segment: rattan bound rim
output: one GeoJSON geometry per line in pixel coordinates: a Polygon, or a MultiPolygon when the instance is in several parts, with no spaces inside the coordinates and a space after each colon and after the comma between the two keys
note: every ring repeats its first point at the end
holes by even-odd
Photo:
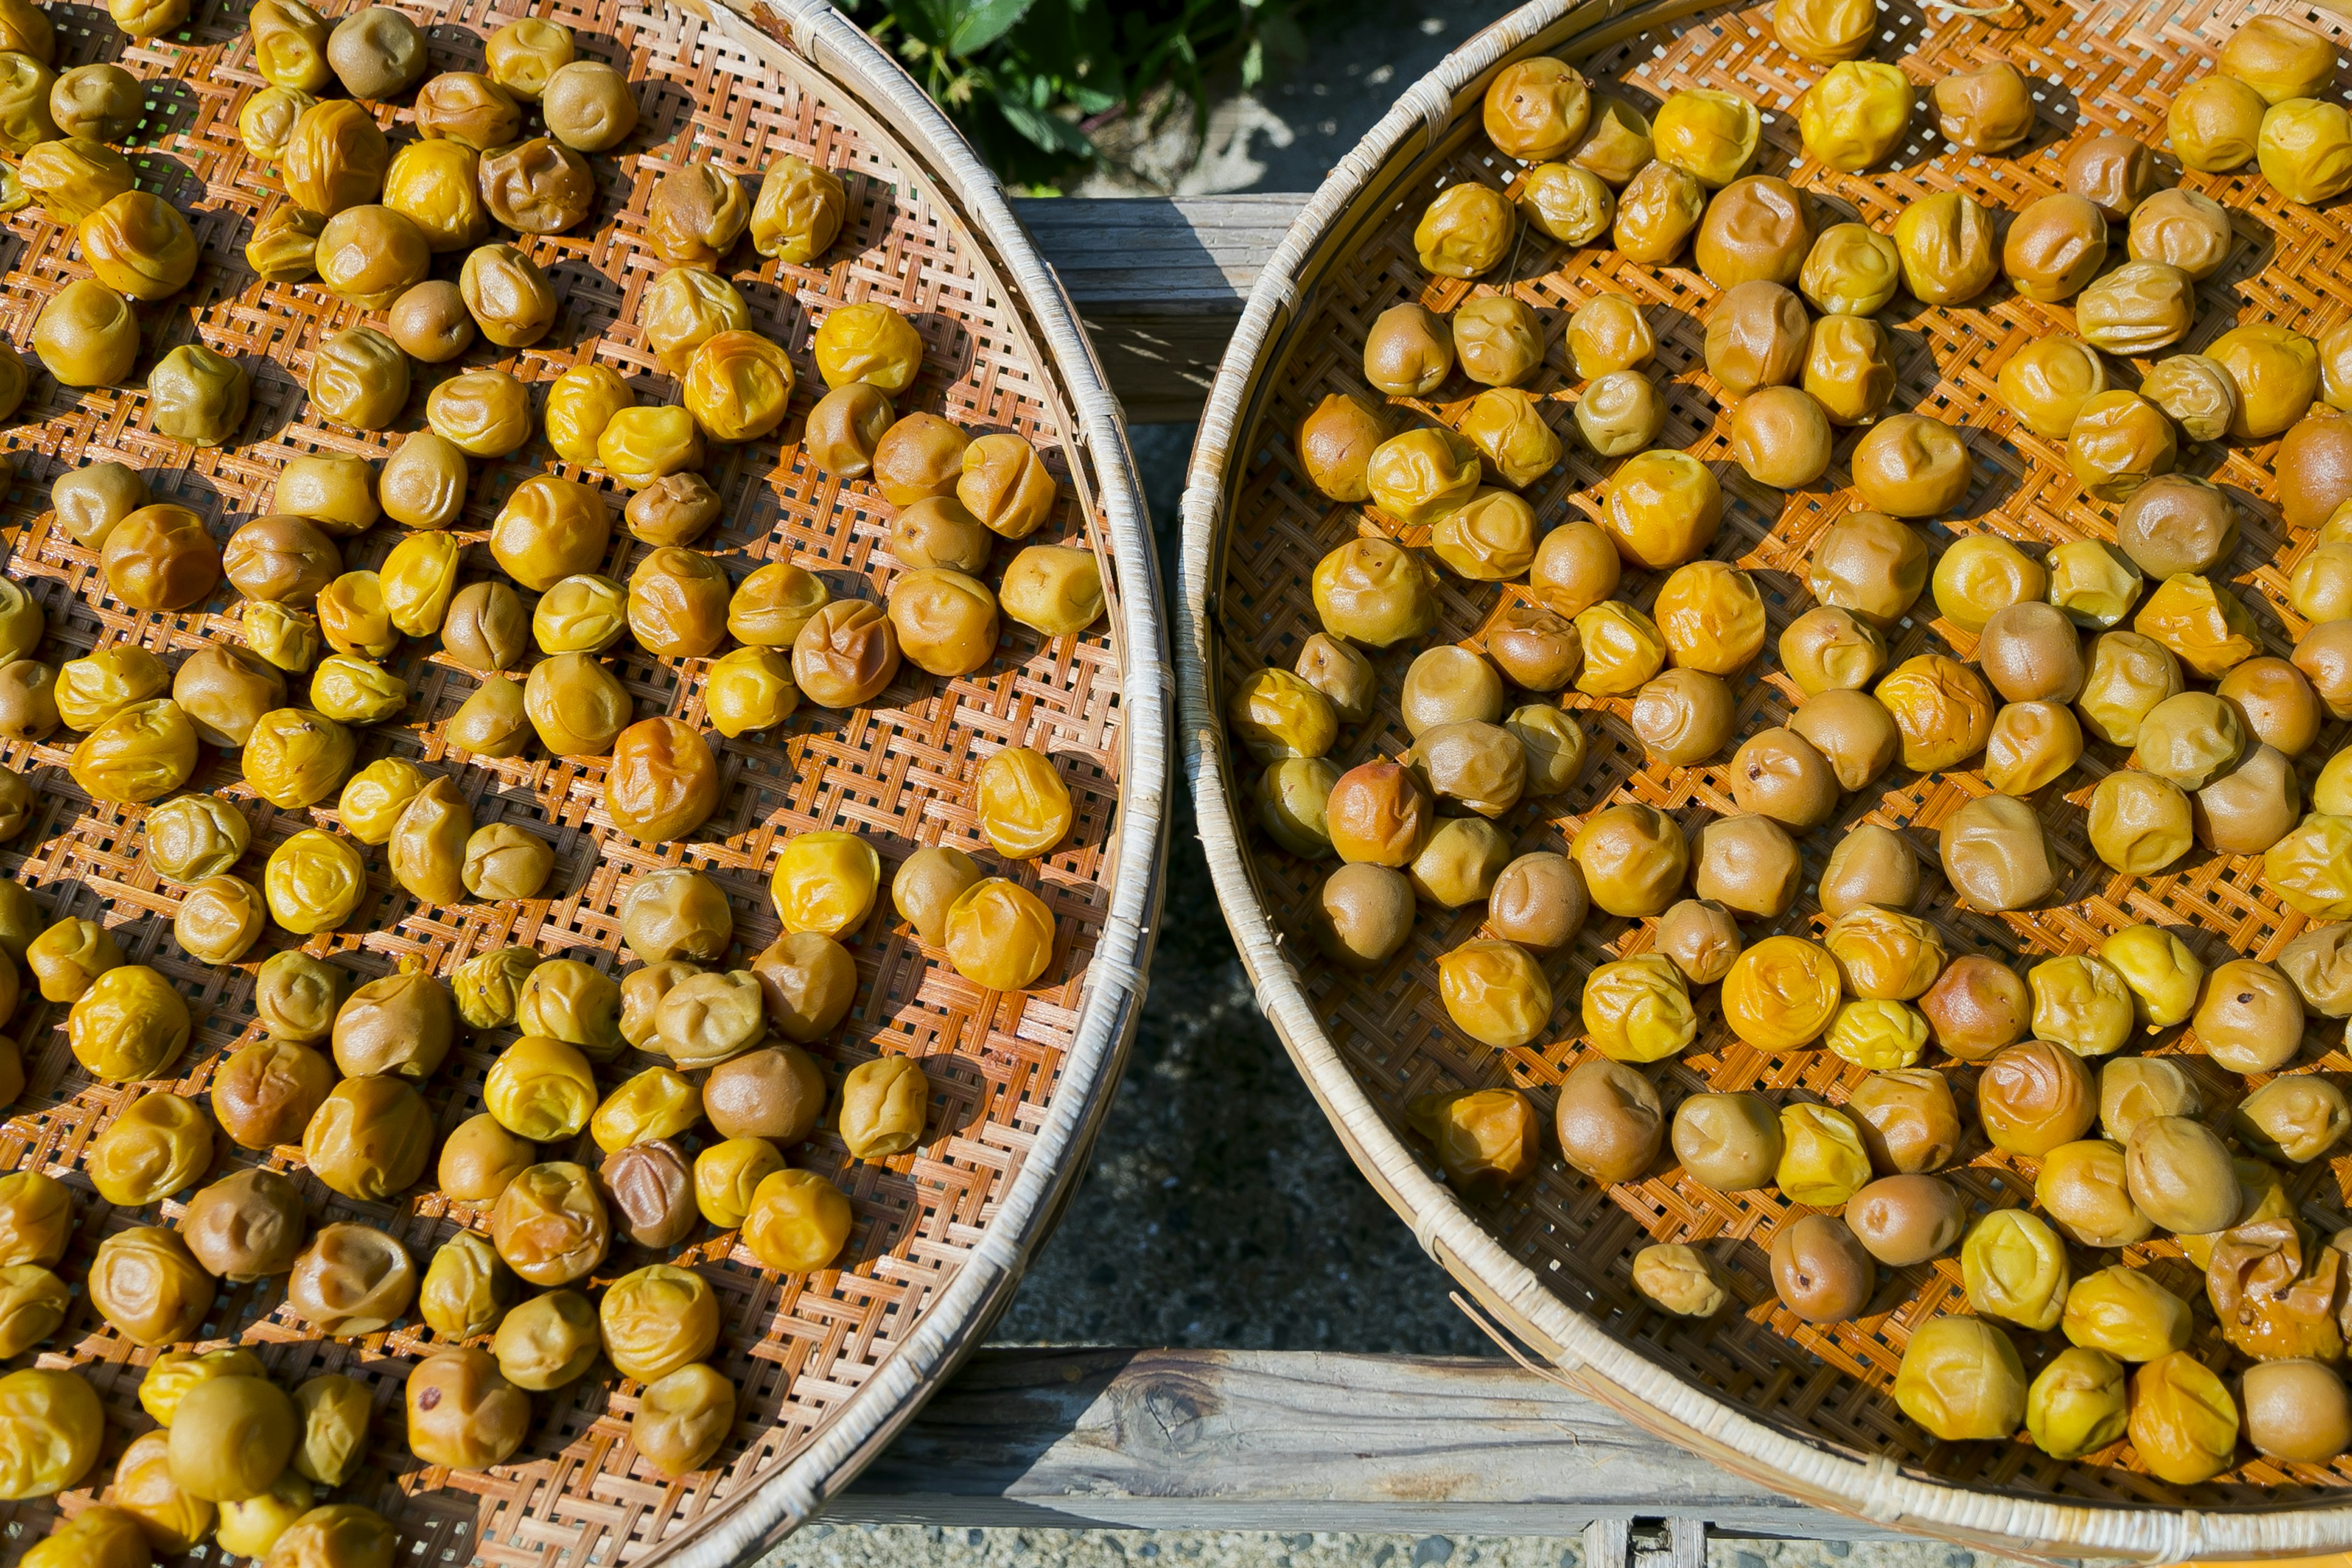
{"type": "Polygon", "coordinates": [[[1115,631],[1126,720],[1110,908],[1087,969],[1060,1091],[987,1231],[905,1342],[796,1457],[705,1513],[690,1532],[665,1543],[651,1558],[684,1568],[724,1568],[774,1546],[844,1489],[951,1374],[1004,1309],[1033,1252],[1053,1230],[1114,1095],[1138,1022],[1163,891],[1171,690],[1156,558],[1120,413],[1058,280],[1018,224],[997,180],[897,61],[824,0],[711,4],[678,3],[788,73],[814,77],[829,100],[971,227],[1057,382],[1046,391],[1068,405],[1073,437],[1091,458],[1121,592],[1115,631]]]}
{"type": "Polygon", "coordinates": [[[1257,1000],[1360,1170],[1412,1227],[1419,1242],[1486,1308],[1570,1374],[1574,1384],[1648,1429],[1738,1473],[1814,1504],[1872,1521],[2015,1553],[2094,1554],[2171,1563],[2196,1556],[2268,1557],[2352,1549],[2352,1509],[2289,1506],[2224,1512],[2066,1503],[1979,1492],[1907,1469],[1886,1456],[1859,1457],[1769,1426],[1626,1348],[1552,1291],[1435,1180],[1383,1121],[1318,1020],[1281,932],[1250,879],[1223,726],[1212,688],[1230,489],[1254,421],[1260,374],[1277,353],[1333,236],[1360,216],[1360,201],[1385,176],[1433,149],[1504,63],[1538,52],[1576,58],[1630,32],[1707,8],[1700,0],[1533,0],[1468,40],[1410,89],[1325,180],[1258,278],[1213,385],[1182,493],[1179,589],[1189,626],[1176,650],[1182,752],[1214,886],[1257,1000]]]}

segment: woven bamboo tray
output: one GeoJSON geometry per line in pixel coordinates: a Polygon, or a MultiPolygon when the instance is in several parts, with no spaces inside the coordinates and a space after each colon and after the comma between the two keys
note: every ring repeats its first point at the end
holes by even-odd
{"type": "MultiPolygon", "coordinates": [[[[431,642],[408,642],[395,663],[416,694],[405,714],[362,736],[362,757],[400,754],[460,780],[478,823],[512,822],[555,849],[549,896],[520,904],[420,907],[371,850],[369,896],[345,926],[308,944],[366,979],[417,960],[445,976],[468,955],[514,943],[622,973],[619,898],[641,871],[683,864],[715,878],[733,906],[739,966],[778,934],[766,871],[783,837],[820,827],[858,831],[891,868],[919,846],[944,842],[988,855],[969,800],[975,763],[1008,743],[1046,752],[1073,792],[1076,826],[1051,857],[1003,869],[1045,899],[1058,929],[1052,965],[1028,993],[985,993],[925,954],[883,900],[852,942],[861,990],[845,1025],[814,1050],[831,1079],[885,1051],[920,1058],[934,1089],[924,1140],[883,1163],[854,1162],[829,1129],[788,1156],[831,1177],[853,1200],[857,1226],[835,1268],[780,1278],[705,1226],[677,1255],[718,1290],[725,1328],[714,1362],[740,1392],[737,1426],[709,1469],[672,1482],[638,1459],[625,1435],[637,1387],[604,1370],[535,1402],[536,1427],[511,1465],[473,1475],[426,1469],[404,1449],[402,1383],[436,1337],[415,1320],[359,1342],[322,1342],[286,1309],[278,1284],[223,1288],[203,1337],[257,1347],[283,1387],[323,1370],[364,1379],[379,1412],[369,1464],[336,1498],[379,1509],[418,1563],[734,1563],[782,1537],[848,1480],[982,1336],[1057,1215],[1108,1106],[1136,1020],[1160,889],[1169,681],[1150,540],[1119,419],[1058,286],[1030,247],[992,178],[898,66],[822,0],[756,5],[751,16],[700,1],[531,7],[459,0],[411,13],[429,29],[433,69],[480,69],[483,37],[532,13],[574,27],[582,55],[619,64],[640,91],[643,122],[597,169],[598,218],[573,234],[523,241],[563,296],[563,315],[540,345],[514,353],[481,345],[445,371],[493,362],[537,383],[593,354],[630,378],[644,402],[674,396],[636,328],[639,292],[662,268],[641,237],[647,195],[659,174],[695,153],[751,174],[788,151],[839,171],[851,197],[842,237],[812,265],[732,268],[759,329],[793,353],[802,388],[776,437],[714,452],[706,471],[729,510],[699,544],[738,580],[765,559],[793,558],[846,594],[879,600],[896,569],[885,552],[888,508],[802,458],[799,418],[822,390],[807,345],[830,305],[871,298],[904,310],[927,339],[926,370],[899,404],[1030,438],[1062,481],[1062,506],[1037,537],[1097,552],[1109,612],[1087,634],[1048,640],[1011,623],[992,665],[950,682],[907,669],[868,709],[803,709],[777,731],[714,744],[722,804],[689,841],[649,847],[609,828],[598,762],[488,761],[446,748],[441,727],[476,683],[431,642]]],[[[107,597],[97,563],[47,512],[50,480],[82,463],[111,458],[146,471],[154,495],[197,510],[220,538],[267,505],[278,465],[296,452],[333,448],[379,457],[401,437],[325,429],[301,392],[314,345],[362,314],[316,287],[260,282],[241,260],[249,226],[278,197],[274,173],[249,161],[235,131],[238,108],[260,85],[236,0],[205,0],[177,34],[142,42],[59,6],[58,66],[113,58],[150,84],[149,113],[131,152],[142,181],[187,213],[206,251],[190,289],[150,310],[136,378],[170,344],[199,339],[246,365],[254,410],[233,447],[199,451],[152,432],[141,390],[61,390],[40,372],[11,437],[5,570],[47,608],[46,661],[129,640],[171,657],[238,635],[232,592],[184,614],[128,614],[107,597]]],[[[138,811],[91,804],[66,774],[70,733],[5,752],[44,795],[40,817],[0,858],[55,917],[90,917],[183,989],[197,1021],[173,1090],[201,1096],[226,1049],[255,1037],[250,977],[283,931],[231,968],[194,963],[170,937],[175,897],[142,858],[138,811]]],[[[0,1136],[0,1168],[43,1168],[76,1187],[80,1225],[59,1275],[78,1284],[103,1235],[182,1212],[111,1213],[77,1167],[89,1142],[140,1089],[96,1087],[67,1050],[63,1010],[32,999],[18,1018],[30,1083],[0,1136]]],[[[106,1400],[109,1443],[82,1492],[0,1510],[7,1562],[99,1492],[128,1438],[149,1426],[134,1394],[149,1353],[116,1336],[78,1293],[73,1313],[37,1361],[80,1369],[106,1400]]],[[[0,331],[23,345],[43,298],[83,269],[64,231],[32,208],[6,220],[0,331]]],[[[431,1194],[386,1205],[353,1205],[310,1183],[314,1222],[353,1218],[397,1236],[417,1258],[485,1215],[431,1194]]],[[[702,660],[656,659],[625,641],[615,664],[638,712],[703,721],[702,660]]],[[[492,574],[485,531],[515,485],[554,462],[537,440],[503,462],[477,464],[462,534],[469,578],[492,574]]],[[[244,785],[236,756],[207,752],[190,787],[226,794],[254,826],[248,878],[278,842],[333,812],[278,812],[244,785]]],[[[444,1133],[480,1109],[483,1076],[510,1031],[465,1037],[425,1089],[444,1133]]],[[[350,566],[375,565],[400,531],[389,523],[345,546],[350,566]]],[[[604,571],[622,579],[647,548],[618,530],[604,571]]],[[[656,1259],[623,1248],[589,1284],[656,1259]]],[[[418,428],[431,370],[421,366],[404,429],[418,428]]],[[[220,1139],[222,1170],[254,1158],[220,1139]]],[[[406,108],[379,112],[401,141],[406,108]]]]}
{"type": "MultiPolygon", "coordinates": [[[[1765,1255],[1786,1206],[1777,1193],[1717,1194],[1678,1172],[1603,1191],[1551,1157],[1534,1179],[1490,1204],[1469,1205],[1446,1185],[1403,1111],[1414,1097],[1472,1086],[1517,1085],[1548,1108],[1552,1086],[1586,1054],[1573,1001],[1594,965],[1649,945],[1648,927],[1600,915],[1545,968],[1559,1002],[1547,1037],[1498,1054],[1451,1029],[1433,984],[1435,957],[1475,933],[1480,912],[1422,910],[1412,942],[1384,970],[1358,978],[1318,958],[1304,919],[1325,873],[1253,833],[1252,766],[1236,767],[1222,716],[1223,686],[1262,665],[1288,668],[1317,624],[1307,584],[1314,562],[1358,531],[1358,510],[1326,503],[1298,468],[1291,432],[1327,393],[1360,392],[1363,332],[1386,307],[1415,299],[1440,311],[1490,286],[1526,300],[1552,334],[1551,363],[1527,386],[1539,396],[1565,385],[1557,340],[1573,306],[1604,290],[1630,295],[1655,331],[1668,417],[1658,445],[1689,449],[1724,480],[1725,521],[1711,552],[1754,573],[1776,635],[1809,605],[1804,566],[1820,531],[1857,502],[1844,484],[1850,430],[1822,483],[1790,496],[1752,484],[1730,460],[1698,322],[1715,291],[1694,269],[1632,265],[1602,245],[1574,252],[1525,228],[1508,266],[1477,284],[1429,276],[1415,259],[1411,231],[1435,188],[1509,173],[1478,125],[1484,87],[1507,60],[1551,52],[1647,109],[1684,87],[1730,88],[1760,104],[1765,144],[1756,168],[1811,187],[1833,222],[1855,216],[1882,232],[1920,195],[1957,187],[2005,212],[2056,189],[2059,157],[2076,137],[2116,129],[2162,150],[2165,107],[2245,14],[2275,10],[2344,38],[2339,17],[2280,0],[2024,0],[1993,18],[1892,0],[1869,58],[1899,64],[1916,85],[2003,56],[2048,88],[2036,136],[2008,154],[1974,158],[1943,142],[1924,107],[1888,170],[1848,176],[1801,160],[1791,105],[1821,71],[1777,45],[1765,5],[1701,6],[1687,0],[1538,0],[1485,30],[1413,87],[1328,180],[1259,281],[1214,387],[1184,498],[1181,735],[1219,895],[1263,1004],[1360,1166],[1482,1307],[1589,1393],[1736,1471],[1845,1513],[2016,1553],[2262,1556],[2352,1546],[2352,1461],[2326,1468],[2252,1461],[2203,1486],[2176,1489],[2133,1469],[2126,1445],[2065,1465],[2025,1442],[1937,1444],[1896,1410],[1890,1387],[1912,1325],[1966,1304],[1956,1257],[1888,1274],[1860,1321],[1815,1329],[1780,1307],[1765,1255]],[[1699,1244],[1730,1278],[1734,1306],[1705,1324],[1666,1316],[1632,1289],[1631,1256],[1652,1239],[1699,1244]]],[[[2185,935],[2204,959],[2273,954],[2305,924],[2262,887],[2260,861],[2194,854],[2171,875],[2144,879],[2110,873],[2087,846],[2085,803],[2123,754],[2095,743],[2077,771],[2037,799],[2061,878],[2046,909],[1992,918],[1957,910],[1937,876],[1913,912],[1936,923],[1948,950],[2016,961],[2088,949],[2117,926],[2156,921],[2185,935]]],[[[1903,408],[1961,426],[1975,456],[1976,487],[1934,542],[1984,530],[2042,543],[2114,535],[2110,510],[2085,499],[2057,445],[2021,427],[1994,396],[1993,374],[2022,343],[2073,325],[2069,310],[2026,302],[2002,286],[1965,309],[1890,308],[1903,408]]],[[[2287,207],[2253,174],[2181,179],[2232,208],[2239,240],[2229,265],[2202,286],[2191,352],[2238,321],[2276,321],[2314,335],[2352,313],[2343,210],[2287,207]]],[[[1580,821],[1612,800],[1649,803],[1694,830],[1732,805],[1720,765],[1679,770],[1645,761],[1623,701],[1576,698],[1591,748],[1577,788],[1503,819],[1518,849],[1561,848],[1580,821]]],[[[2285,655],[2304,624],[2285,604],[2285,574],[2312,542],[2277,522],[2266,448],[2184,445],[2183,467],[2230,488],[2245,510],[2243,543],[2227,568],[2257,615],[2269,652],[2285,655]]],[[[1708,1087],[1838,1101],[1861,1073],[1824,1049],[1766,1056],[1729,1034],[1709,987],[1699,992],[1700,1038],[1653,1076],[1668,1103],[1708,1087]]],[[[1774,929],[1818,933],[1811,886],[1841,835],[1865,819],[1901,830],[1932,869],[1937,824],[1987,786],[1977,773],[1917,776],[1897,769],[1807,839],[1808,891],[1774,929]]],[[[1527,493],[1546,523],[1599,512],[1603,467],[1570,435],[1565,462],[1527,493]]],[[[1950,1173],[1980,1208],[2029,1201],[2032,1177],[1976,1136],[1950,1173]]],[[[1394,702],[1411,647],[1380,658],[1384,707],[1333,755],[1341,768],[1411,743],[1394,702]]],[[[1512,595],[1445,578],[1437,639],[1472,644],[1512,595]]],[[[1739,735],[1781,722],[1798,694],[1769,654],[1741,686],[1739,735]]],[[[2352,1157],[2298,1173],[2294,1194],[2321,1232],[2342,1222],[2352,1157]]],[[[2130,1250],[2204,1315],[2195,1349],[2221,1349],[2198,1277],[2167,1239],[2130,1250]]],[[[1928,647],[1974,648],[1923,599],[1916,618],[1889,633],[1890,665],[1928,647]]],[[[2352,1070],[2327,1019],[2313,1020],[2304,1063],[2352,1070]]],[[[2210,1106],[2227,1110],[2247,1088],[2189,1057],[2210,1106]]],[[[1662,575],[1628,570],[1619,596],[1646,606],[1662,575]]],[[[2334,724],[2301,761],[2305,784],[2346,734],[2334,724]]],[[[1423,410],[1449,424],[1465,395],[1453,381],[1423,410]]]]}

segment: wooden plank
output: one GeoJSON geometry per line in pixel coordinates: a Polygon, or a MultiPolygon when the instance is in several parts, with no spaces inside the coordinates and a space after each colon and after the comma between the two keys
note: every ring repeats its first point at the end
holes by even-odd
{"type": "Polygon", "coordinates": [[[1591,1539],[1630,1561],[1654,1559],[1627,1546],[1638,1521],[1661,1568],[1703,1562],[1705,1534],[1850,1540],[1895,1538],[1880,1529],[1800,1505],[1639,1432],[1606,1408],[1503,1361],[1223,1351],[1000,1350],[981,1352],[825,1513],[839,1521],[1078,1527],[1377,1531],[1569,1536],[1606,1521],[1591,1539]]]}
{"type": "Polygon", "coordinates": [[[1020,198],[1012,205],[1069,294],[1131,424],[1195,420],[1251,285],[1307,198],[1303,195],[1279,194],[1195,198],[1020,198]]]}

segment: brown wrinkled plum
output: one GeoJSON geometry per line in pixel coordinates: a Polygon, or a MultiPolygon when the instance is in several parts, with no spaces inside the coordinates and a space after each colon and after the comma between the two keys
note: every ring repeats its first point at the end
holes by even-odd
{"type": "Polygon", "coordinates": [[[2034,112],[2032,93],[2024,78],[2007,60],[1943,76],[1935,83],[1932,97],[1941,132],[1966,150],[1977,153],[2000,152],[2022,141],[2033,132],[2034,112]]]}
{"type": "Polygon", "coordinates": [[[884,608],[864,600],[841,600],[824,604],[807,620],[794,638],[792,661],[795,683],[809,700],[824,707],[850,708],[873,700],[898,672],[901,656],[896,631],[884,608]]]}
{"type": "Polygon", "coordinates": [[[479,179],[483,201],[499,223],[523,234],[554,234],[573,226],[586,216],[594,200],[594,179],[584,159],[571,148],[549,137],[537,137],[484,154],[479,164],[479,179]]]}
{"type": "Polygon", "coordinates": [[[1730,739],[1737,720],[1737,701],[1728,685],[1720,678],[1694,670],[1670,669],[1640,687],[1634,697],[1630,724],[1645,747],[1674,765],[1687,765],[1716,755],[1730,739]]]}
{"type": "Polygon", "coordinates": [[[1808,585],[1821,604],[1848,610],[1882,627],[1893,626],[1904,616],[1928,582],[1930,561],[1927,546],[1915,529],[1879,511],[1854,511],[1839,518],[1817,541],[1809,568],[1808,585]]]}
{"type": "Polygon", "coordinates": [[[1919,886],[1917,858],[1899,834],[1874,824],[1863,824],[1840,839],[1825,868],[1819,891],[1822,911],[1833,919],[1867,904],[1899,910],[1907,909],[1916,898],[1919,886]]]}
{"type": "Polygon", "coordinates": [[[700,1217],[694,1202],[691,1164],[680,1147],[667,1139],[632,1144],[607,1156],[598,1167],[598,1182],[625,1234],[638,1246],[660,1249],[674,1247],[689,1235],[700,1217]]]}
{"type": "Polygon", "coordinates": [[[1849,458],[1855,487],[1870,506],[1892,516],[1906,518],[1931,517],[1954,509],[1969,491],[1974,477],[1973,460],[1967,444],[1954,428],[1939,419],[1915,414],[1895,415],[1869,428],[1849,458]]]}
{"type": "Polygon", "coordinates": [[[2144,145],[2120,134],[2102,132],[2074,143],[2061,163],[2061,177],[2067,190],[2097,205],[2109,219],[2125,220],[2157,187],[2157,174],[2151,154],[2144,145]]]}
{"type": "Polygon", "coordinates": [[[320,1332],[335,1338],[355,1338],[380,1331],[405,1314],[413,1304],[419,1277],[413,1260],[396,1238],[355,1222],[320,1226],[294,1263],[287,1285],[288,1305],[320,1332]]]}
{"type": "Polygon", "coordinates": [[[2000,910],[2030,908],[2046,899],[2055,885],[2055,875],[2040,820],[2031,807],[2010,796],[1997,795],[1968,802],[1945,821],[1940,833],[1940,855],[1947,878],[1960,895],[1979,910],[2000,910]]]}
{"type": "Polygon", "coordinates": [[[2077,292],[2097,274],[2108,253],[2107,221],[2098,206],[2084,196],[2060,193],[2037,199],[2013,216],[2002,246],[2002,268],[2019,294],[2044,303],[2062,301],[2077,292]]]}
{"type": "Polygon", "coordinates": [[[1794,285],[1814,238],[1810,196],[1782,180],[1769,175],[1753,175],[1734,181],[1711,198],[1695,241],[1696,258],[1703,274],[1722,290],[1748,280],[1763,279],[1784,285],[1794,285]]]}
{"type": "Polygon", "coordinates": [[[200,1190],[190,1199],[181,1229],[191,1252],[208,1272],[232,1281],[250,1280],[289,1271],[302,1245],[306,1218],[299,1187],[291,1177],[264,1166],[238,1170],[200,1190]]]}
{"type": "Polygon", "coordinates": [[[1794,383],[1801,372],[1811,329],[1801,302],[1794,293],[1778,282],[1759,279],[1743,282],[1723,292],[1707,321],[1705,355],[1708,372],[1730,396],[1740,397],[1763,386],[1794,383]]]}

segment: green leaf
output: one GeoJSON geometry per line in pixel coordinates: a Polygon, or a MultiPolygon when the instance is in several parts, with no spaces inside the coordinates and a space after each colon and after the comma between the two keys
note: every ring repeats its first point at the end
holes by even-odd
{"type": "Polygon", "coordinates": [[[1265,61],[1264,40],[1254,38],[1250,43],[1242,61],[1240,75],[1241,83],[1244,90],[1254,89],[1263,79],[1265,61]]]}
{"type": "Polygon", "coordinates": [[[1048,152],[1057,152],[1078,157],[1090,157],[1094,152],[1093,142],[1078,128],[1057,116],[1042,112],[1010,97],[998,100],[997,107],[1007,121],[1026,139],[1048,152]]]}
{"type": "Polygon", "coordinates": [[[952,54],[970,56],[996,42],[1027,13],[1034,0],[964,0],[955,7],[957,14],[947,38],[947,47],[952,54]]]}
{"type": "Polygon", "coordinates": [[[939,0],[889,0],[886,6],[889,21],[894,22],[910,44],[920,44],[924,52],[940,52],[946,44],[951,21],[939,0]]]}

